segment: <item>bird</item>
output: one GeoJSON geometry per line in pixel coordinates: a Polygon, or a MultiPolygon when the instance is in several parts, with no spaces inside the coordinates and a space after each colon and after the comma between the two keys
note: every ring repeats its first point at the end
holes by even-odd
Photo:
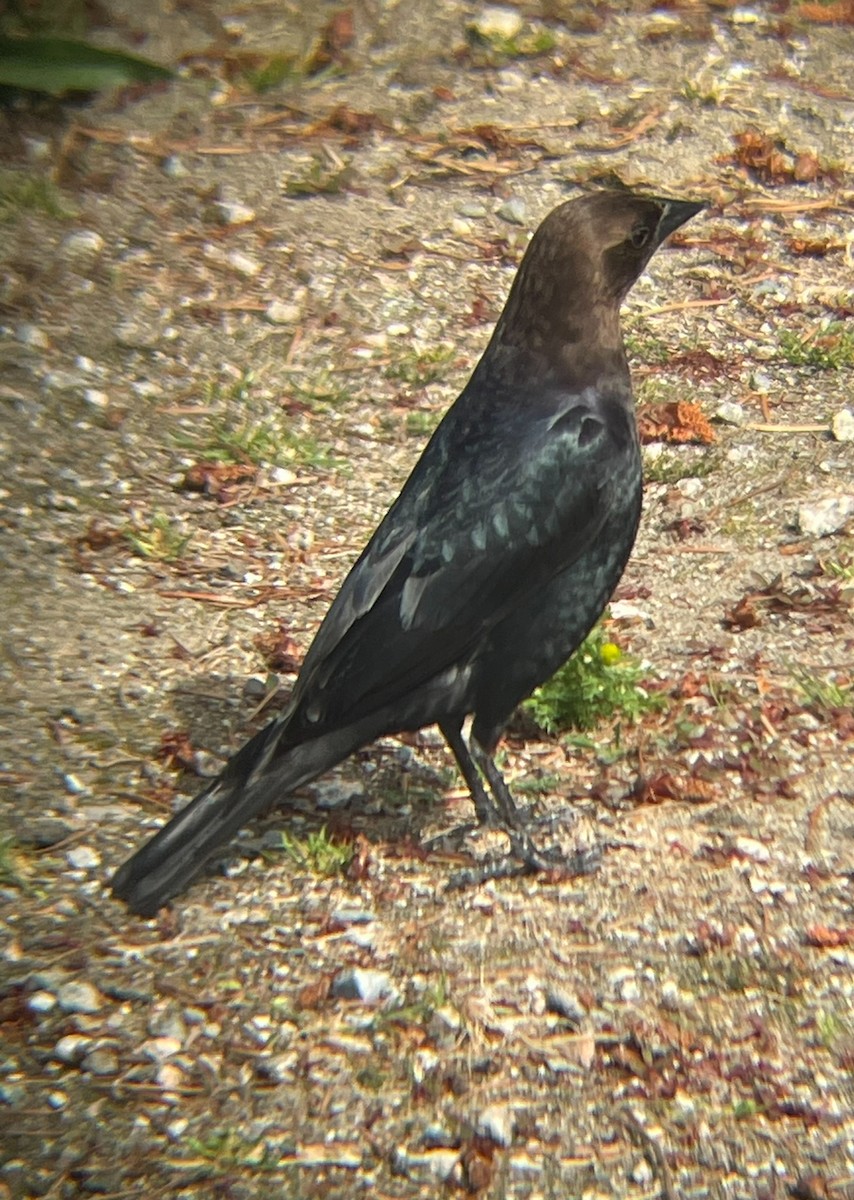
{"type": "Polygon", "coordinates": [[[571,656],[602,614],[627,564],[642,513],[642,465],[629,368],[620,325],[621,303],[663,240],[706,206],[702,203],[603,189],[566,201],[546,215],[527,247],[490,340],[463,390],[437,427],[403,487],[344,580],[306,654],[289,702],[281,713],[234,754],[215,778],[114,873],[111,891],[140,916],[151,916],[196,879],[214,856],[248,821],[379,737],[438,724],[471,794],[478,822],[505,828],[514,854],[534,871],[551,861],[536,849],[493,756],[514,708],[571,656]]]}

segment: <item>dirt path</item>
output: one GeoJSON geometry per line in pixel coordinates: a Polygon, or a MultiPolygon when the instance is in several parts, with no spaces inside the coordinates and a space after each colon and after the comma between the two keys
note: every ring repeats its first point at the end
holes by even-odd
{"type": "Polygon", "coordinates": [[[842,5],[646,8],[553,3],[495,14],[478,6],[354,5],[351,23],[331,6],[301,25],[278,3],[145,6],[109,2],[103,40],[182,68],[167,88],[0,113],[0,253],[4,659],[0,1031],[0,1196],[427,1197],[453,1189],[497,1197],[854,1198],[852,600],[854,445],[851,436],[854,306],[854,31],[842,5]],[[243,838],[226,865],[155,922],[132,920],[102,888],[112,869],[254,726],[276,675],[285,686],[341,578],[484,347],[529,233],[549,209],[584,186],[616,181],[713,205],[655,260],[626,305],[626,333],[648,436],[667,415],[686,438],[697,413],[649,406],[690,402],[713,423],[714,444],[651,443],[643,530],[609,630],[668,701],[633,725],[617,718],[570,742],[511,736],[505,769],[540,814],[577,810],[566,839],[604,845],[603,867],[590,878],[512,880],[449,894],[448,875],[490,845],[480,836],[425,856],[418,848],[470,816],[447,753],[432,734],[371,748],[243,838]],[[324,822],[333,843],[357,849],[344,874],[319,831],[324,822]]]}

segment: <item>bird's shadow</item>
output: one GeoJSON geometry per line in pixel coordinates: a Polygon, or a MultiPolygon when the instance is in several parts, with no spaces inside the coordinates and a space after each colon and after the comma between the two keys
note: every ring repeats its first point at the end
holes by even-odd
{"type": "MultiPolygon", "coordinates": [[[[441,813],[443,793],[457,778],[449,750],[438,750],[421,732],[371,742],[313,781],[281,797],[281,802],[252,820],[247,833],[230,843],[212,863],[249,857],[278,846],[280,833],[303,839],[325,828],[331,839],[346,842],[361,838],[374,845],[419,845],[427,830],[435,834],[437,814],[441,813]],[[430,762],[421,751],[429,751],[430,762]]],[[[204,775],[187,768],[175,776],[178,808],[189,802],[225,764],[224,747],[232,754],[269,723],[287,705],[290,690],[285,688],[270,697],[247,695],[233,679],[196,674],[191,687],[174,688],[169,698],[177,727],[194,751],[203,751],[204,775]]],[[[451,819],[439,823],[451,829],[454,823],[451,819]]],[[[463,806],[462,820],[470,818],[463,806]]]]}

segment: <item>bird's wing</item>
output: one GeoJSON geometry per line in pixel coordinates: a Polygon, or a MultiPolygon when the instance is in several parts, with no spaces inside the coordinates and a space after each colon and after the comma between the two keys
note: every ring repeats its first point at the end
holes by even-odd
{"type": "Polygon", "coordinates": [[[523,400],[507,420],[468,419],[456,406],[434,436],[400,495],[343,584],[306,657],[293,700],[318,730],[349,721],[403,698],[471,653],[494,625],[574,561],[593,542],[630,481],[626,477],[636,443],[634,419],[625,396],[587,398],[565,394],[526,408],[523,400]]]}

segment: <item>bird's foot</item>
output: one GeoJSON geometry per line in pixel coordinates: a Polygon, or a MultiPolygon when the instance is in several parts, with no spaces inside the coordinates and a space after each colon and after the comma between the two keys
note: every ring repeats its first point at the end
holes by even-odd
{"type": "Polygon", "coordinates": [[[567,855],[558,845],[542,850],[538,849],[527,831],[507,831],[510,839],[510,853],[500,858],[491,858],[478,866],[457,871],[449,878],[447,890],[460,890],[490,881],[540,873],[567,878],[592,874],[599,868],[602,858],[602,849],[598,846],[579,848],[567,855]]]}

